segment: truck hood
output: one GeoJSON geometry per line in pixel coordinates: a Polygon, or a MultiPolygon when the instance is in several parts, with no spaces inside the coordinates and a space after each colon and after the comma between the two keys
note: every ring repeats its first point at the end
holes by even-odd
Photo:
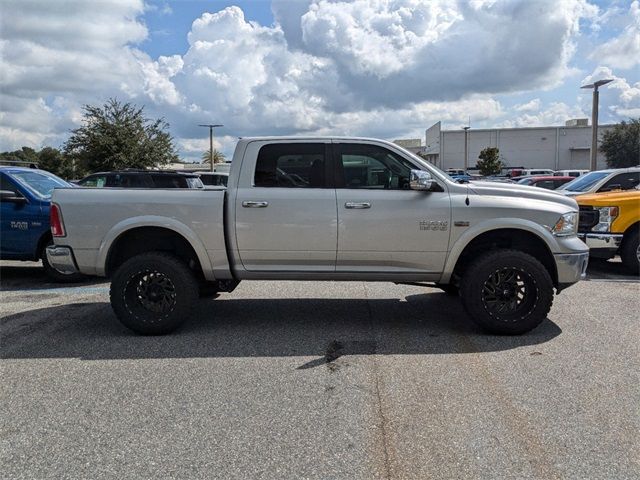
{"type": "Polygon", "coordinates": [[[470,187],[474,193],[484,196],[492,196],[515,197],[546,201],[561,204],[576,212],[578,209],[576,202],[573,198],[548,190],[538,187],[532,187],[523,185],[493,182],[479,181],[470,181],[470,187]]]}
{"type": "Polygon", "coordinates": [[[579,204],[586,205],[592,205],[597,204],[604,205],[610,202],[613,206],[620,202],[633,201],[640,202],[640,190],[635,190],[605,192],[601,193],[587,194],[576,196],[575,199],[579,204]]]}

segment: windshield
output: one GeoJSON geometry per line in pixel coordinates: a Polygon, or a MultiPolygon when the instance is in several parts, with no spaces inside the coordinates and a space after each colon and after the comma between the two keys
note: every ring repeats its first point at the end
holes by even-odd
{"type": "Polygon", "coordinates": [[[38,195],[42,197],[50,198],[54,188],[63,188],[70,187],[71,185],[57,176],[48,173],[33,171],[18,171],[11,174],[22,184],[38,195]]]}
{"type": "Polygon", "coordinates": [[[600,180],[604,178],[609,175],[609,172],[590,172],[575,179],[563,185],[561,189],[564,190],[578,192],[583,192],[587,191],[600,180]]]}

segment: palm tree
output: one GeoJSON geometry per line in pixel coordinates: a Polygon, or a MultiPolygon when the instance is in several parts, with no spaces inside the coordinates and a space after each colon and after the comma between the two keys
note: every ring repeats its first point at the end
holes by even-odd
{"type": "MultiPolygon", "coordinates": [[[[213,153],[213,158],[214,164],[223,163],[224,163],[226,159],[225,155],[221,152],[214,148],[213,153]]],[[[210,164],[210,150],[208,150],[202,153],[202,163],[209,164],[210,164]]]]}

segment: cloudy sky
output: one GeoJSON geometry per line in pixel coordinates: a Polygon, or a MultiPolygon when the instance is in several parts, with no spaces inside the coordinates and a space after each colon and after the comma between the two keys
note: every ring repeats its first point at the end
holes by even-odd
{"type": "Polygon", "coordinates": [[[471,120],[471,128],[558,125],[570,118],[590,116],[590,93],[578,86],[604,77],[616,79],[601,94],[601,124],[640,116],[640,0],[549,0],[353,0],[192,1],[136,0],[1,0],[0,5],[1,67],[0,72],[0,150],[62,145],[71,130],[80,124],[83,104],[102,104],[109,96],[143,105],[150,117],[166,117],[182,158],[195,160],[208,146],[208,130],[196,126],[200,123],[222,123],[226,126],[218,131],[218,147],[229,155],[238,136],[273,134],[329,134],[374,136],[389,139],[423,137],[425,128],[440,120],[445,128],[459,128],[471,120]]]}

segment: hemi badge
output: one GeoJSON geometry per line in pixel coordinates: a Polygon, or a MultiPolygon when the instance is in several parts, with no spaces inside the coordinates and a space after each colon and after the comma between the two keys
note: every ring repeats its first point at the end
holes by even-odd
{"type": "Polygon", "coordinates": [[[459,227],[468,227],[469,225],[469,221],[454,221],[454,226],[459,227]]]}

